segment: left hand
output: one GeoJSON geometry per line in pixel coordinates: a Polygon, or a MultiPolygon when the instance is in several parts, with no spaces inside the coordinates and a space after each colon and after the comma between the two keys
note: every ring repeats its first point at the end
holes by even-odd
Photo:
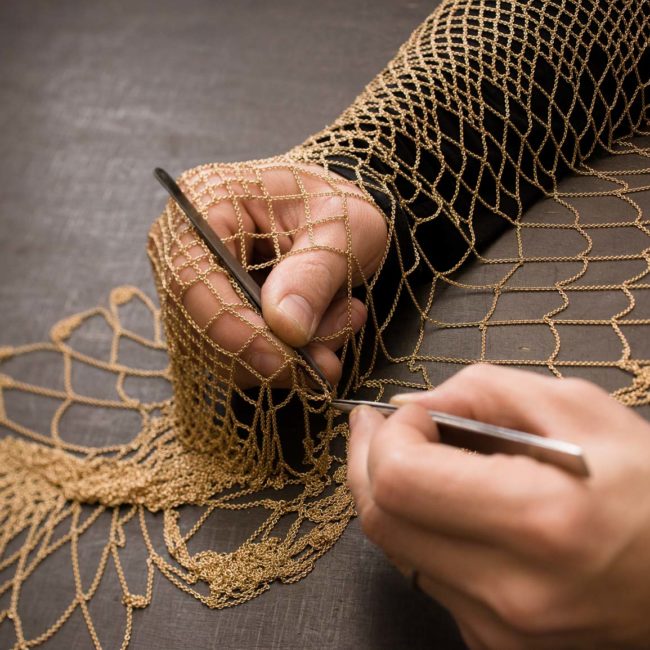
{"type": "Polygon", "coordinates": [[[452,612],[467,643],[473,648],[539,648],[650,647],[650,424],[590,383],[572,379],[557,380],[530,373],[480,364],[464,370],[432,392],[409,396],[411,403],[386,419],[368,406],[357,409],[352,413],[348,477],[364,531],[404,573],[417,572],[419,586],[452,612]],[[589,479],[577,478],[553,466],[523,456],[479,455],[437,443],[437,429],[423,407],[549,436],[553,435],[583,445],[592,475],[589,479]]]}
{"type": "Polygon", "coordinates": [[[287,359],[293,357],[290,347],[306,347],[327,379],[335,385],[341,377],[342,363],[336,352],[367,320],[367,307],[350,292],[378,269],[386,250],[388,233],[387,221],[365,191],[343,177],[319,167],[276,159],[246,163],[204,165],[184,173],[178,183],[206,214],[208,224],[240,262],[267,274],[260,289],[263,317],[245,304],[225,271],[214,267],[214,262],[186,218],[170,219],[167,210],[154,225],[150,234],[150,250],[158,271],[174,298],[180,304],[195,327],[212,339],[222,353],[223,364],[236,357],[234,380],[242,388],[258,385],[261,378],[271,378],[275,387],[292,387],[295,378],[287,359]],[[265,334],[268,326],[277,340],[265,334]]]}

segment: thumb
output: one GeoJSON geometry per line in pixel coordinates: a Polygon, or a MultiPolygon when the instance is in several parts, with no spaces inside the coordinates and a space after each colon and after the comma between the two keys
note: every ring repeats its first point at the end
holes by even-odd
{"type": "Polygon", "coordinates": [[[291,241],[290,249],[270,273],[262,288],[263,317],[276,336],[293,347],[304,346],[311,340],[333,299],[342,288],[350,289],[350,283],[358,283],[367,275],[375,271],[384,253],[387,241],[387,229],[384,217],[359,190],[345,183],[345,187],[333,187],[330,179],[325,187],[317,186],[297,214],[292,214],[292,203],[288,201],[279,206],[276,218],[279,224],[284,224],[291,241]]]}
{"type": "Polygon", "coordinates": [[[262,288],[262,302],[264,319],[276,336],[293,347],[305,346],[312,338],[326,310],[339,290],[347,280],[347,257],[342,253],[315,248],[304,248],[296,251],[283,259],[268,276],[262,288]]]}

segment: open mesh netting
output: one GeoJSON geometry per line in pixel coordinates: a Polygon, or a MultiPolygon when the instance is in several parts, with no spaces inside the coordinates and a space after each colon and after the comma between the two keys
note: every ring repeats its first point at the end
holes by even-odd
{"type": "MultiPolygon", "coordinates": [[[[650,403],[650,222],[642,210],[650,191],[650,151],[638,144],[648,129],[650,7],[644,2],[445,2],[412,36],[389,64],[333,125],[282,157],[248,163],[204,165],[183,174],[180,183],[212,227],[235,223],[221,237],[260,280],[283,259],[321,249],[347,270],[341,295],[363,299],[369,312],[366,325],[354,336],[351,306],[333,334],[316,338],[315,344],[339,348],[344,370],[336,394],[379,398],[402,387],[429,388],[463,364],[483,361],[532,367],[560,376],[588,369],[603,370],[601,383],[630,407],[650,403]],[[361,210],[380,212],[388,224],[388,238],[370,271],[355,255],[354,216],[361,210]],[[598,152],[609,157],[587,163],[598,152]]],[[[160,313],[142,292],[125,286],[112,292],[109,308],[93,309],[56,324],[47,343],[0,349],[0,423],[9,434],[0,439],[0,632],[11,630],[17,648],[34,647],[52,638],[72,616],[82,614],[95,647],[102,647],[93,622],[92,604],[107,573],[115,573],[122,592],[126,648],[131,636],[134,609],[149,606],[156,571],[210,607],[221,608],[245,602],[266,590],[274,581],[293,582],[305,576],[340,536],[355,511],[345,484],[346,423],[329,408],[326,388],[295,354],[275,338],[172,202],[152,229],[149,249],[161,303],[160,313]],[[71,558],[73,585],[57,619],[27,630],[25,592],[52,555],[64,552],[71,558]],[[259,511],[258,525],[231,548],[194,548],[193,540],[208,521],[244,510],[259,511]],[[68,415],[80,406],[133,415],[138,422],[118,431],[114,424],[92,445],[73,442],[68,415]],[[15,363],[41,353],[61,366],[62,379],[53,385],[22,377],[15,363]],[[17,417],[29,411],[12,406],[23,395],[45,398],[54,406],[46,431],[17,417]],[[106,522],[105,542],[89,576],[80,565],[82,541],[102,521],[106,522]],[[75,340],[97,318],[105,324],[106,355],[102,356],[75,340]],[[148,336],[125,324],[123,313],[136,303],[144,306],[153,326],[148,336]],[[81,366],[106,374],[107,396],[94,395],[77,371],[81,366]],[[168,351],[169,365],[139,365],[140,355],[124,343],[146,351],[168,351]],[[141,545],[143,562],[139,577],[125,569],[125,548],[141,545]],[[266,373],[259,369],[260,344],[276,350],[276,364],[266,373]],[[171,380],[173,397],[154,397],[160,380],[171,380]],[[161,513],[162,532],[151,525],[153,513],[161,513]]]]}

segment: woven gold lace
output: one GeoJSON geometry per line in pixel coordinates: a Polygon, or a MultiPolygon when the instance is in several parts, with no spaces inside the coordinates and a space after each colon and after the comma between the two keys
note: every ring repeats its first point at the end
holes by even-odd
{"type": "MultiPolygon", "coordinates": [[[[613,395],[630,406],[650,403],[650,355],[640,343],[650,323],[650,222],[636,199],[650,189],[650,150],[636,147],[628,137],[646,135],[648,80],[640,66],[649,38],[650,13],[646,2],[444,2],[334,124],[282,157],[248,163],[205,165],[185,173],[180,182],[207,219],[216,210],[232,210],[240,227],[228,238],[250,270],[262,276],[287,255],[287,243],[307,232],[310,248],[326,248],[347,262],[347,293],[363,293],[370,313],[366,326],[353,338],[350,320],[342,325],[344,374],[338,395],[361,391],[375,399],[400,387],[425,388],[433,386],[432,369],[483,361],[541,368],[559,376],[589,368],[618,373],[613,395]],[[378,274],[366,274],[353,253],[348,211],[354,201],[365,201],[386,214],[390,238],[378,274]],[[618,341],[618,354],[603,358],[597,345],[581,356],[564,343],[570,331],[606,331],[618,341]],[[441,267],[447,241],[430,241],[427,228],[436,220],[450,224],[464,241],[462,253],[441,267]],[[472,318],[455,318],[437,307],[442,292],[485,307],[472,318]],[[508,227],[501,249],[477,233],[486,215],[508,227]],[[449,355],[443,340],[451,331],[468,335],[467,353],[449,355]],[[348,234],[345,246],[324,246],[323,232],[332,224],[342,225],[348,234]],[[583,198],[612,201],[611,218],[594,219],[583,198]],[[585,64],[595,43],[607,54],[604,68],[595,77],[585,64]],[[268,227],[250,233],[243,215],[249,208],[263,211],[268,227]],[[545,218],[523,217],[526,207],[539,195],[547,198],[545,218]],[[599,297],[616,293],[621,299],[613,314],[598,311],[599,297]],[[401,315],[410,310],[417,325],[407,340],[400,335],[401,315]],[[288,203],[305,218],[292,224],[275,218],[288,203]],[[555,76],[541,87],[532,72],[540,60],[555,76]],[[532,354],[509,334],[518,330],[545,352],[532,354]],[[571,252],[552,250],[552,235],[576,242],[571,252]],[[586,163],[599,150],[617,158],[614,170],[604,162],[586,163]],[[571,103],[555,101],[561,85],[575,86],[571,103]],[[499,109],[490,103],[486,88],[496,88],[505,101],[499,109]],[[558,177],[569,171],[575,177],[571,188],[562,192],[558,177]],[[592,282],[592,270],[606,264],[608,280],[592,282]],[[268,188],[279,173],[287,180],[281,193],[268,188]],[[616,248],[618,229],[625,229],[628,249],[616,248]],[[526,109],[524,122],[510,114],[515,104],[526,109]],[[426,353],[424,342],[438,336],[442,343],[426,353]],[[435,174],[423,173],[424,160],[434,161],[435,174]],[[542,92],[546,114],[532,106],[542,92]],[[248,260],[245,253],[253,247],[265,254],[248,260]],[[501,126],[488,131],[490,113],[501,126]],[[531,143],[535,129],[548,137],[531,143]],[[408,156],[395,154],[409,140],[408,156]],[[553,303],[536,309],[539,296],[553,303]],[[496,190],[485,191],[484,176],[496,190]],[[478,179],[468,184],[468,168],[478,179]]],[[[224,300],[218,287],[230,281],[171,202],[152,230],[149,249],[160,299],[160,313],[145,294],[131,286],[114,289],[108,305],[57,322],[47,343],[0,348],[0,423],[7,432],[0,444],[0,630],[20,648],[34,647],[53,637],[77,611],[84,617],[93,645],[101,647],[90,606],[107,571],[118,576],[126,615],[123,648],[130,643],[134,609],[149,606],[157,572],[211,608],[240,604],[264,592],[273,581],[294,582],[304,577],[340,536],[355,511],[345,484],[346,425],[329,409],[323,388],[309,387],[309,374],[240,300],[224,300]],[[59,552],[70,555],[75,588],[58,616],[36,633],[26,633],[23,588],[59,552]],[[71,413],[82,406],[135,415],[140,423],[130,433],[110,431],[92,448],[72,442],[67,430],[71,413]],[[233,549],[195,549],[192,542],[206,521],[242,510],[261,512],[258,527],[233,549]],[[279,390],[255,369],[249,353],[260,338],[275,346],[284,361],[277,374],[290,378],[291,389],[279,390]],[[47,399],[54,407],[49,429],[43,430],[14,418],[12,404],[21,394],[47,399]],[[108,531],[91,579],[80,570],[79,548],[89,530],[108,517],[108,531]],[[60,363],[63,381],[55,387],[22,380],[16,362],[60,363]],[[102,357],[75,343],[97,319],[106,324],[108,355],[102,357]],[[80,367],[93,368],[109,377],[107,396],[90,395],[75,371],[80,367]],[[140,367],[125,351],[125,341],[146,353],[168,351],[169,364],[140,367]],[[150,315],[150,335],[125,325],[124,313],[138,303],[150,315]],[[125,570],[124,553],[140,543],[148,560],[137,578],[125,570]],[[210,336],[218,322],[246,334],[228,343],[210,336]],[[160,380],[172,382],[173,398],[146,399],[160,380]],[[186,296],[199,291],[206,309],[199,315],[188,313],[186,296]],[[151,512],[164,519],[161,540],[151,528],[151,512]],[[181,515],[194,505],[192,525],[181,525],[181,515]]]]}

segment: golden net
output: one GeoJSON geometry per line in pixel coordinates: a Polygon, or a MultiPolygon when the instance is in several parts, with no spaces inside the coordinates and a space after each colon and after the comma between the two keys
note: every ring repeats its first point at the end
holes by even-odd
{"type": "MultiPolygon", "coordinates": [[[[339,347],[345,373],[336,392],[378,398],[397,387],[428,388],[457,365],[481,361],[530,366],[560,375],[590,368],[616,372],[615,385],[602,380],[624,404],[650,403],[650,352],[647,345],[650,231],[639,200],[650,188],[649,152],[629,139],[647,131],[650,11],[646,2],[482,2],[445,2],[412,36],[388,65],[334,124],[282,157],[242,164],[203,165],[182,175],[181,185],[214,229],[235,223],[223,237],[250,271],[262,278],[281,261],[319,249],[346,268],[342,295],[364,299],[369,321],[355,337],[351,304],[333,334],[315,339],[316,345],[339,347]],[[354,216],[362,209],[385,214],[389,237],[369,269],[355,254],[354,216]],[[616,339],[607,349],[579,342],[604,329],[616,339]],[[584,198],[613,201],[604,216],[594,216],[584,198]],[[546,210],[523,214],[541,196],[547,197],[546,210]],[[603,150],[616,158],[602,162],[584,162],[603,150]],[[566,190],[557,184],[568,172],[578,176],[566,190]]],[[[130,642],[134,610],[150,604],[155,571],[213,609],[242,603],[264,592],[273,581],[293,582],[305,576],[340,536],[355,511],[345,484],[346,425],[333,416],[325,389],[289,349],[277,341],[171,202],[152,230],[149,250],[161,303],[161,314],[141,291],[126,286],[113,291],[108,308],[92,309],[54,325],[49,343],[0,348],[0,424],[10,433],[0,440],[0,630],[10,630],[16,648],[34,647],[53,637],[76,612],[82,614],[94,646],[102,647],[91,610],[105,573],[117,575],[126,615],[123,648],[130,642]],[[72,558],[73,588],[58,617],[35,632],[26,633],[24,590],[53,554],[65,551],[72,558]],[[82,406],[138,416],[125,438],[91,446],[70,441],[68,414],[82,406]],[[232,549],[193,549],[193,539],[210,518],[244,510],[260,511],[259,525],[232,549]],[[63,370],[57,387],[21,379],[11,363],[48,353],[63,370]],[[14,417],[12,403],[21,395],[46,397],[54,406],[49,429],[41,430],[14,417]],[[108,517],[108,531],[92,577],[82,571],[79,549],[87,532],[108,517]],[[94,319],[106,324],[107,353],[104,357],[75,342],[94,319]],[[92,394],[76,370],[83,365],[107,376],[107,396],[92,394]],[[149,335],[125,324],[125,311],[138,302],[153,321],[149,335]],[[125,545],[144,546],[142,574],[133,578],[124,566],[125,545]],[[125,343],[154,353],[167,349],[170,364],[141,365],[125,343]],[[147,399],[149,383],[170,379],[174,398],[147,399]],[[258,370],[260,344],[276,350],[276,363],[268,373],[258,370]],[[162,540],[152,531],[150,513],[162,513],[162,540]],[[191,525],[181,524],[182,514],[194,507],[191,525]]]]}

